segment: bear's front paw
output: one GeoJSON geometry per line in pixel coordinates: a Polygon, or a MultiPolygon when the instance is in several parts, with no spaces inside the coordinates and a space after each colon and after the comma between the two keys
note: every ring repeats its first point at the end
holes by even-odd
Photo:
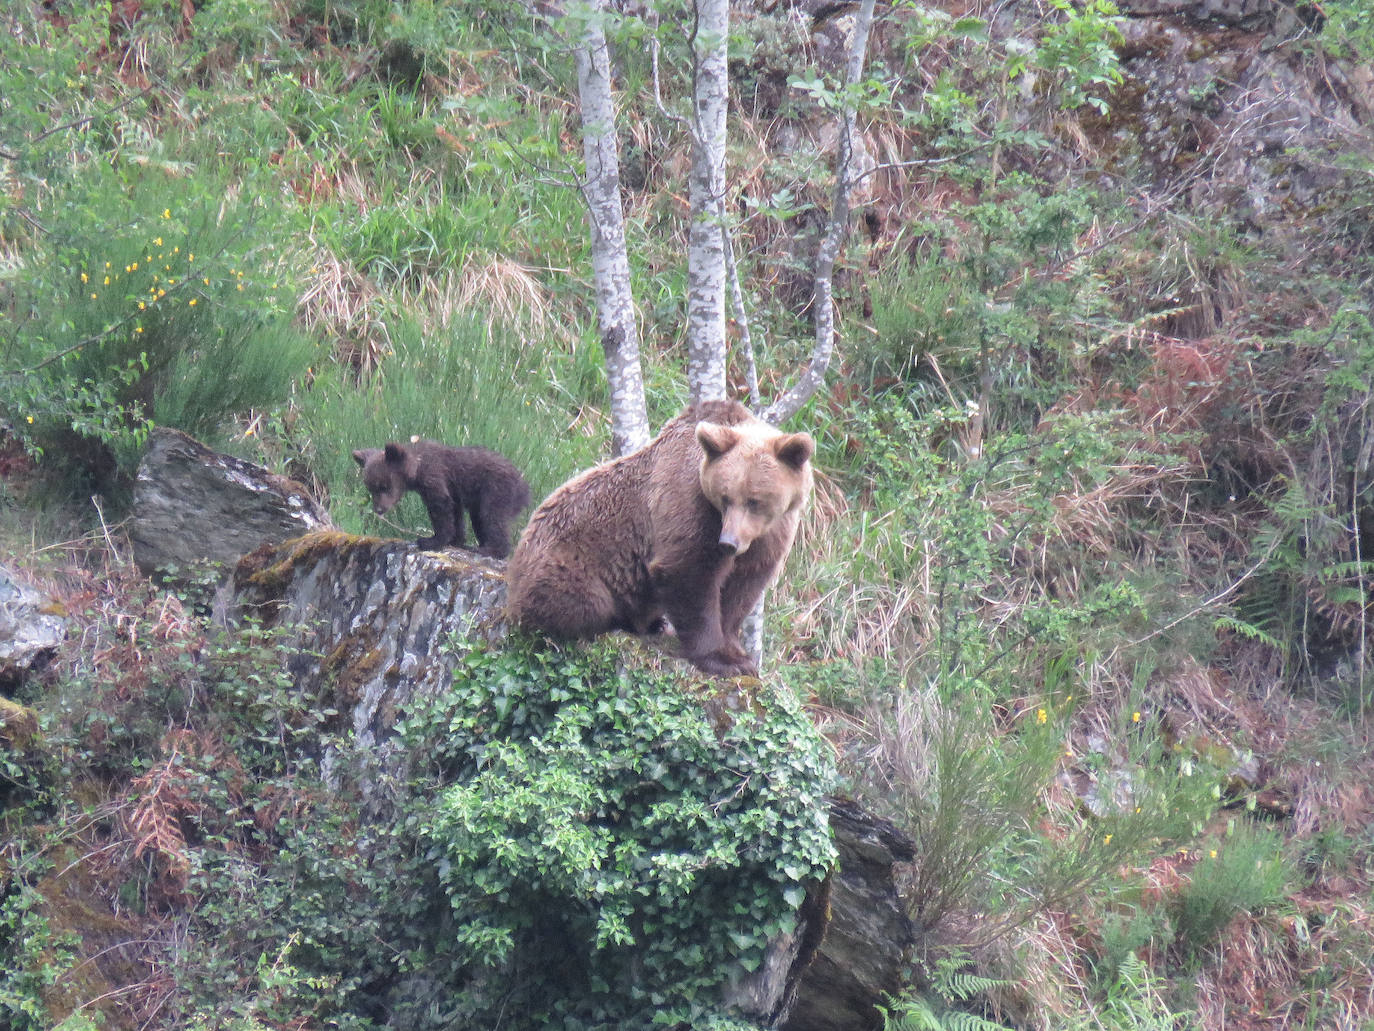
{"type": "Polygon", "coordinates": [[[708,674],[719,676],[757,676],[757,666],[749,655],[739,648],[723,648],[706,655],[692,658],[694,664],[708,674]]]}

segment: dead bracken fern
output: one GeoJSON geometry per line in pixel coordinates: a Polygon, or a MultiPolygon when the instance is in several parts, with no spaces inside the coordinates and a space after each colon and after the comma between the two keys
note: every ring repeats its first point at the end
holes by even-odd
{"type": "Polygon", "coordinates": [[[155,857],[159,871],[179,892],[185,889],[190,866],[186,839],[181,829],[181,820],[199,814],[202,805],[193,798],[192,774],[182,763],[181,734],[169,735],[171,750],[165,762],[131,781],[130,791],[139,797],[127,819],[128,831],[135,840],[134,856],[137,860],[150,852],[155,857]]]}

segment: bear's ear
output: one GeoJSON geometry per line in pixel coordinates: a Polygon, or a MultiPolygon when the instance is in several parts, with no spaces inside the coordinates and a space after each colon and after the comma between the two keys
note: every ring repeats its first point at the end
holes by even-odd
{"type": "Polygon", "coordinates": [[[699,422],[696,428],[696,438],[709,459],[717,459],[733,448],[738,441],[739,435],[735,428],[708,422],[699,422]]]}
{"type": "Polygon", "coordinates": [[[814,454],[815,446],[813,438],[807,433],[803,432],[780,436],[773,441],[774,452],[782,462],[795,470],[800,470],[814,454]]]}
{"type": "Polygon", "coordinates": [[[352,452],[352,456],[359,466],[365,468],[369,460],[374,456],[379,453],[378,449],[357,449],[352,452]]]}
{"type": "Polygon", "coordinates": [[[406,459],[406,451],[403,445],[392,442],[386,445],[384,453],[386,462],[392,465],[403,465],[406,459]]]}

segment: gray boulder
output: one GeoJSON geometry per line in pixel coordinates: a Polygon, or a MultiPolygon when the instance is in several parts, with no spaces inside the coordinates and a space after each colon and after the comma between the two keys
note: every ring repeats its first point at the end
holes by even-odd
{"type": "Polygon", "coordinates": [[[0,564],[0,684],[16,682],[50,658],[66,636],[66,621],[58,602],[19,581],[11,570],[0,564]]]}
{"type": "Polygon", "coordinates": [[[185,581],[217,566],[228,566],[263,543],[276,543],[333,525],[332,520],[301,484],[248,462],[213,451],[180,431],[158,427],[153,431],[147,451],[138,468],[134,492],[130,530],[135,562],[144,573],[160,572],[185,581]]]}

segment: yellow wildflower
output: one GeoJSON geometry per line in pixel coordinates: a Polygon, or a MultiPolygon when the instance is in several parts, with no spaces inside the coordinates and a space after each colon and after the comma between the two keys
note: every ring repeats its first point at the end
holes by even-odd
{"type": "Polygon", "coordinates": [[[83,284],[88,283],[88,277],[87,273],[83,272],[79,275],[83,284]]]}
{"type": "Polygon", "coordinates": [[[140,300],[138,303],[139,310],[146,310],[146,305],[144,301],[140,300]]]}
{"type": "Polygon", "coordinates": [[[159,299],[165,296],[165,289],[158,289],[157,296],[159,299]]]}
{"type": "Polygon", "coordinates": [[[33,424],[34,420],[33,416],[29,415],[31,416],[27,416],[27,421],[29,424],[33,424]]]}
{"type": "Polygon", "coordinates": [[[161,216],[165,219],[170,219],[170,209],[164,209],[163,216],[161,216]]]}
{"type": "Polygon", "coordinates": [[[1109,845],[1111,842],[1113,836],[1111,834],[1107,834],[1104,838],[1104,845],[1109,845]]]}
{"type": "Polygon", "coordinates": [[[203,284],[208,286],[210,282],[209,278],[207,277],[203,277],[203,284]]]}
{"type": "Polygon", "coordinates": [[[237,285],[237,290],[241,292],[244,288],[242,284],[240,283],[238,284],[237,285]]]}
{"type": "Polygon", "coordinates": [[[103,285],[109,286],[111,282],[111,278],[108,275],[104,277],[104,281],[103,285]]]}
{"type": "Polygon", "coordinates": [[[142,334],[144,331],[142,326],[138,326],[134,329],[136,334],[142,334]]]}
{"type": "Polygon", "coordinates": [[[1209,858],[1216,859],[1218,854],[1217,850],[1213,849],[1209,851],[1209,858]]]}
{"type": "Polygon", "coordinates": [[[196,298],[191,298],[188,303],[188,306],[194,306],[198,303],[196,298]]]}
{"type": "Polygon", "coordinates": [[[1043,724],[1047,722],[1047,714],[1045,709],[1041,708],[1037,710],[1036,719],[1038,723],[1043,724]]]}
{"type": "Polygon", "coordinates": [[[1132,722],[1138,723],[1141,718],[1141,713],[1138,711],[1132,713],[1132,722]]]}
{"type": "Polygon", "coordinates": [[[154,241],[155,246],[162,247],[163,241],[162,237],[157,236],[154,241]]]}
{"type": "Polygon", "coordinates": [[[96,293],[92,293],[89,297],[93,300],[96,300],[98,295],[96,293]]]}

